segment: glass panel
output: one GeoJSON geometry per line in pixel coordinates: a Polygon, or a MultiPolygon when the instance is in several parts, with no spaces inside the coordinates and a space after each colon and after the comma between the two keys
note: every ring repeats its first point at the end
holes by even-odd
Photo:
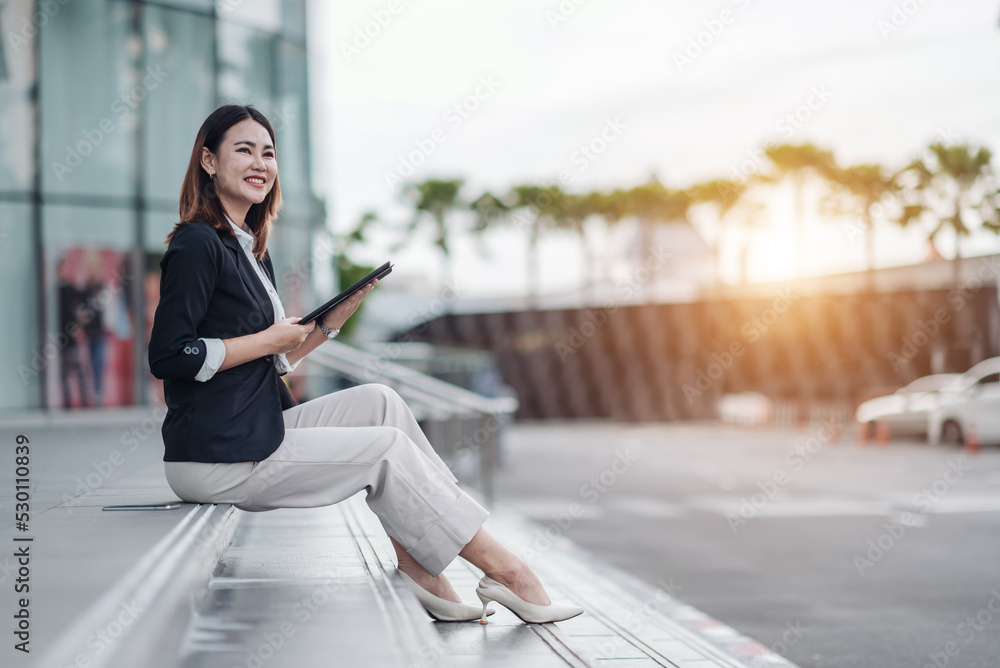
{"type": "Polygon", "coordinates": [[[132,295],[135,277],[130,265],[129,254],[105,247],[70,244],[46,250],[47,300],[49,307],[49,338],[58,343],[61,352],[49,372],[47,402],[50,407],[69,408],[131,405],[134,401],[136,323],[132,295]]]}
{"type": "Polygon", "coordinates": [[[66,408],[131,405],[134,399],[136,322],[133,295],[137,278],[130,264],[130,252],[134,241],[132,213],[127,210],[46,205],[43,209],[48,337],[60,342],[58,359],[48,370],[48,406],[66,408]]]}
{"type": "Polygon", "coordinates": [[[178,221],[178,215],[174,213],[168,213],[147,211],[145,214],[144,229],[145,238],[144,251],[151,254],[162,255],[166,249],[164,242],[166,237],[178,221]]]}
{"type": "Polygon", "coordinates": [[[45,205],[43,209],[43,242],[46,248],[69,244],[99,246],[123,251],[131,249],[135,243],[134,226],[134,215],[131,210],[111,208],[58,205],[45,205]]]}
{"type": "Polygon", "coordinates": [[[0,202],[0,284],[9,287],[3,291],[2,310],[5,323],[21,323],[15,327],[10,326],[0,327],[0,347],[4,351],[5,363],[0,366],[0,412],[8,413],[15,409],[38,408],[42,374],[52,359],[58,357],[59,351],[54,345],[50,350],[38,350],[36,267],[30,204],[0,202]]]}
{"type": "Polygon", "coordinates": [[[309,131],[307,58],[304,49],[283,41],[278,47],[278,60],[280,89],[278,110],[272,119],[278,138],[279,168],[282,181],[283,205],[276,228],[280,244],[281,271],[278,276],[282,286],[282,298],[306,312],[311,309],[314,264],[310,261],[309,234],[310,214],[312,207],[309,161],[310,157],[308,135],[309,131]]]}
{"type": "Polygon", "coordinates": [[[281,29],[281,7],[278,0],[218,0],[216,4],[217,14],[222,21],[231,21],[272,33],[278,33],[281,29]]]}
{"type": "Polygon", "coordinates": [[[219,89],[223,103],[250,104],[260,109],[274,124],[274,86],[275,38],[259,31],[232,24],[220,23],[218,27],[220,60],[219,89]]]}
{"type": "Polygon", "coordinates": [[[283,35],[284,39],[290,39],[305,42],[306,38],[306,4],[305,0],[282,0],[281,14],[283,35]]]}
{"type": "Polygon", "coordinates": [[[309,154],[308,135],[309,131],[307,58],[305,50],[283,41],[278,45],[280,81],[280,100],[275,116],[269,116],[277,136],[278,156],[283,201],[282,218],[288,218],[294,215],[307,219],[310,211],[309,154]]]}
{"type": "MultiPolygon", "coordinates": [[[[216,0],[157,0],[161,4],[171,5],[180,8],[194,9],[210,13],[216,0]]],[[[227,0],[219,0],[220,4],[227,0]]],[[[148,11],[149,6],[146,7],[148,11]]]]}
{"type": "Polygon", "coordinates": [[[145,186],[147,196],[177,202],[181,185],[198,129],[214,108],[213,43],[213,26],[210,18],[192,13],[146,6],[144,12],[144,30],[148,62],[168,73],[161,85],[150,91],[144,107],[146,115],[143,131],[144,136],[145,186]]]}
{"type": "Polygon", "coordinates": [[[28,94],[34,82],[33,43],[35,31],[26,28],[24,21],[31,16],[32,4],[29,0],[16,0],[5,4],[0,2],[0,184],[0,188],[7,191],[26,190],[30,188],[33,171],[33,131],[32,108],[29,102],[28,94]]]}
{"type": "Polygon", "coordinates": [[[130,23],[129,4],[117,2],[74,2],[60,5],[39,33],[41,41],[40,79],[42,122],[42,187],[46,192],[81,193],[91,195],[130,195],[133,191],[134,160],[131,137],[148,91],[157,85],[160,77],[154,74],[137,87],[128,54],[138,54],[141,45],[128,43],[130,23]]]}

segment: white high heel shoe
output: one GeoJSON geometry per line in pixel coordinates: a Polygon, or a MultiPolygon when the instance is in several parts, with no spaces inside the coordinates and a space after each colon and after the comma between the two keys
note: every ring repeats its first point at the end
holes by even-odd
{"type": "Polygon", "coordinates": [[[438,621],[469,621],[481,618],[479,608],[475,606],[454,602],[437,596],[428,591],[415,582],[412,578],[402,571],[398,570],[399,574],[413,592],[427,613],[438,621]]]}
{"type": "Polygon", "coordinates": [[[480,618],[480,624],[487,624],[486,616],[492,614],[492,610],[487,611],[487,604],[492,600],[506,607],[524,622],[529,623],[543,623],[563,621],[576,616],[584,612],[583,608],[570,604],[551,603],[547,605],[533,604],[525,601],[512,592],[504,585],[485,575],[477,587],[477,594],[483,604],[482,614],[480,618]]]}

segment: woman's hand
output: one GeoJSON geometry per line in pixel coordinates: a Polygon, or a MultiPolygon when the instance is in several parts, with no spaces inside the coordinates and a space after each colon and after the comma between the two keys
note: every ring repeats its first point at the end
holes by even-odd
{"type": "Polygon", "coordinates": [[[267,335],[274,354],[288,353],[298,348],[305,341],[307,337],[316,327],[315,321],[311,322],[306,325],[295,324],[302,318],[298,317],[286,317],[272,325],[264,331],[267,335]]]}
{"type": "Polygon", "coordinates": [[[326,313],[323,317],[323,324],[330,329],[340,329],[352,314],[357,310],[367,293],[370,292],[378,281],[378,279],[373,279],[372,281],[360,289],[348,298],[326,313]]]}

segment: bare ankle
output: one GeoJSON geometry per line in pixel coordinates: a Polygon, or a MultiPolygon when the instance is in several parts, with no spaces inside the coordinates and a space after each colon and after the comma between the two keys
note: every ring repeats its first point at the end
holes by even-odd
{"type": "Polygon", "coordinates": [[[431,576],[424,569],[408,569],[400,567],[399,570],[407,574],[412,580],[426,589],[431,584],[432,580],[431,576]]]}
{"type": "Polygon", "coordinates": [[[527,567],[523,562],[515,561],[508,561],[498,565],[492,569],[483,572],[487,575],[498,582],[505,583],[513,582],[523,578],[527,567]]]}

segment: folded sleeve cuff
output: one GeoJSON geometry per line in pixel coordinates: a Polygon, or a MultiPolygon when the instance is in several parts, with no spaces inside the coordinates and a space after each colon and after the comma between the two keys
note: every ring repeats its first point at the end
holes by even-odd
{"type": "Polygon", "coordinates": [[[223,341],[217,338],[203,338],[198,339],[204,343],[206,350],[206,356],[203,364],[201,368],[194,378],[195,381],[205,382],[214,376],[224,362],[226,350],[223,341]]]}
{"type": "Polygon", "coordinates": [[[280,376],[289,372],[294,371],[304,358],[301,358],[293,364],[289,363],[284,353],[274,355],[274,364],[280,376]]]}

